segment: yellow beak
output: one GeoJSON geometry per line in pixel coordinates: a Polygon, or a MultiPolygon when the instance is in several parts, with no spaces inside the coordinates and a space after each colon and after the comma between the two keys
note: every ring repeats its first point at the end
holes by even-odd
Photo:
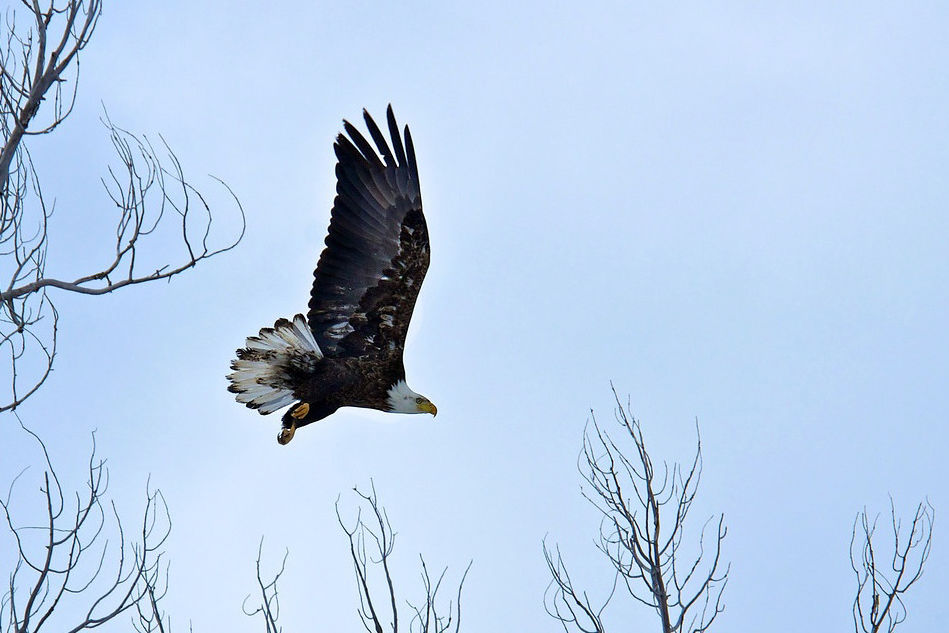
{"type": "Polygon", "coordinates": [[[434,404],[429,401],[425,401],[418,406],[419,410],[423,412],[429,413],[436,417],[437,413],[437,408],[434,404]]]}

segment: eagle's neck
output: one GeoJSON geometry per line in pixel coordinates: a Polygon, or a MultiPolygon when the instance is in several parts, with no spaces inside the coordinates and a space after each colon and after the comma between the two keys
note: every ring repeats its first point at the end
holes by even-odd
{"type": "Polygon", "coordinates": [[[417,398],[421,398],[422,396],[410,389],[404,380],[399,380],[387,391],[387,402],[390,412],[409,413],[420,413],[418,407],[417,398]]]}

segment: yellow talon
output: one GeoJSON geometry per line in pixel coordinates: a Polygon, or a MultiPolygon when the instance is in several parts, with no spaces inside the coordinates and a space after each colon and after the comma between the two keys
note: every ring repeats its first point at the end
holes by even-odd
{"type": "Polygon", "coordinates": [[[309,414],[310,406],[307,402],[302,402],[293,409],[290,413],[290,426],[282,428],[278,435],[277,439],[279,444],[285,445],[291,441],[295,433],[297,420],[302,420],[309,414]]]}
{"type": "Polygon", "coordinates": [[[296,408],[291,414],[291,418],[292,417],[298,420],[301,420],[308,414],[310,407],[309,403],[304,402],[299,405],[296,408]]]}
{"type": "Polygon", "coordinates": [[[285,445],[289,443],[292,439],[295,432],[296,425],[295,423],[288,427],[282,428],[278,435],[277,440],[280,445],[285,445]]]}

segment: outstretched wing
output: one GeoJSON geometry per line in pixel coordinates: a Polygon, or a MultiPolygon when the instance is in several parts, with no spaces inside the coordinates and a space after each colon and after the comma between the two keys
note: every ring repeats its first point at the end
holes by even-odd
{"type": "Polygon", "coordinates": [[[392,148],[365,109],[364,119],[379,154],[352,124],[344,120],[344,127],[349,138],[340,133],[335,143],[337,188],[326,244],[316,269],[307,318],[316,340],[325,355],[338,357],[401,351],[418,294],[429,264],[429,239],[422,208],[414,148],[408,127],[404,127],[404,145],[390,105],[386,113],[392,148]]]}

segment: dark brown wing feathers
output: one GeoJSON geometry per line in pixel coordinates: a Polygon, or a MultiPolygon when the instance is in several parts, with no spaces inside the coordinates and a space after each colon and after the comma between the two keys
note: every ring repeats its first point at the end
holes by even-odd
{"type": "Polygon", "coordinates": [[[337,357],[370,354],[401,355],[407,330],[418,293],[428,267],[429,255],[428,233],[422,210],[414,148],[406,126],[404,145],[390,105],[386,113],[391,147],[372,118],[364,110],[364,119],[375,147],[349,122],[344,122],[345,135],[339,135],[334,146],[338,161],[336,168],[337,188],[326,245],[316,268],[307,319],[324,355],[337,357]]]}

